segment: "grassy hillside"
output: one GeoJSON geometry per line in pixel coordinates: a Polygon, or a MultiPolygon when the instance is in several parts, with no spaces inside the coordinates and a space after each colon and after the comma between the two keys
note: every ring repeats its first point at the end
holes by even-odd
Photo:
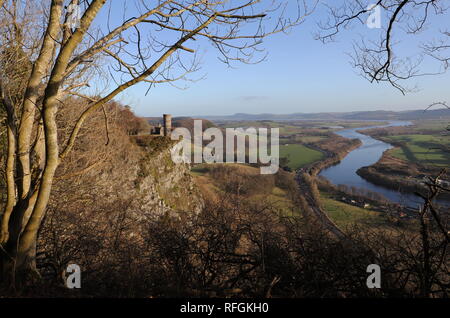
{"type": "Polygon", "coordinates": [[[386,218],[382,213],[373,211],[348,204],[338,201],[334,200],[328,196],[323,193],[321,199],[322,204],[328,215],[339,227],[344,228],[353,224],[360,224],[374,226],[378,226],[386,224],[386,218]]]}
{"type": "Polygon", "coordinates": [[[242,204],[247,205],[258,206],[272,210],[283,216],[299,215],[300,211],[298,207],[293,201],[293,192],[296,188],[295,182],[291,174],[281,171],[275,175],[261,175],[259,168],[243,164],[204,164],[194,166],[191,170],[191,174],[195,177],[196,182],[202,192],[205,199],[212,200],[227,200],[238,195],[238,199],[242,204]],[[235,191],[239,186],[239,193],[235,191]]]}
{"type": "Polygon", "coordinates": [[[288,166],[293,170],[298,169],[309,164],[322,159],[324,155],[320,152],[312,149],[300,144],[291,144],[289,145],[284,145],[280,146],[280,158],[285,158],[289,160],[288,166]]]}

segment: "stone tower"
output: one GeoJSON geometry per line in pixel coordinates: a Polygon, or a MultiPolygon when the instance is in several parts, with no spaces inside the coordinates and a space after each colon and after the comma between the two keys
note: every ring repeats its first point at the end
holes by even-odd
{"type": "Polygon", "coordinates": [[[163,114],[163,126],[164,132],[163,130],[163,135],[166,136],[170,137],[172,129],[172,115],[168,114],[163,114]]]}

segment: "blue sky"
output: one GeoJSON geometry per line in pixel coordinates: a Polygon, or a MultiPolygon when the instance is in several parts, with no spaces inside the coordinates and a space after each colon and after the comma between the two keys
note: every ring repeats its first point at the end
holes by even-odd
{"type": "MultiPolygon", "coordinates": [[[[217,51],[209,45],[201,47],[199,51],[202,56],[202,68],[194,77],[206,75],[204,79],[193,83],[187,83],[189,89],[181,90],[167,84],[162,84],[152,88],[146,97],[148,84],[140,84],[121,94],[118,99],[133,108],[139,116],[159,116],[163,113],[170,113],[176,116],[225,115],[237,113],[269,113],[322,112],[420,109],[436,101],[450,101],[450,74],[416,78],[411,84],[419,85],[419,91],[404,96],[388,84],[372,84],[358,75],[357,70],[352,68],[347,53],[351,51],[352,40],[358,39],[359,32],[366,37],[377,36],[381,30],[368,28],[357,24],[353,30],[346,31],[339,35],[336,42],[325,45],[314,39],[313,33],[317,31],[316,21],[324,18],[324,12],[319,9],[307,22],[295,28],[288,35],[278,34],[264,40],[264,47],[268,53],[266,61],[256,65],[234,64],[235,68],[230,68],[217,59],[217,51]]],[[[402,53],[413,54],[419,40],[431,39],[435,30],[442,29],[446,22],[440,18],[431,18],[430,23],[430,30],[414,41],[405,40],[402,44],[402,53]]]]}

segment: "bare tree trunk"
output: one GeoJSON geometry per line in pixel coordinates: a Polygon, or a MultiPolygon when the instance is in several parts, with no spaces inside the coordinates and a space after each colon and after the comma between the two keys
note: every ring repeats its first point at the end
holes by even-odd
{"type": "Polygon", "coordinates": [[[8,144],[6,167],[7,198],[6,206],[3,213],[2,218],[0,234],[0,244],[7,242],[9,236],[8,231],[8,227],[9,219],[13,210],[15,203],[15,186],[14,173],[16,142],[14,128],[8,125],[7,130],[7,136],[8,144]]]}
{"type": "Polygon", "coordinates": [[[1,245],[7,242],[9,236],[8,225],[10,217],[16,203],[16,197],[15,176],[14,172],[16,148],[16,129],[14,108],[13,107],[5,96],[3,91],[1,91],[1,98],[7,112],[7,149],[6,172],[7,196],[7,202],[1,219],[0,240],[0,245],[1,245]]]}
{"type": "Polygon", "coordinates": [[[19,129],[18,146],[18,179],[22,181],[19,184],[19,195],[20,199],[24,199],[28,197],[30,193],[31,180],[30,159],[30,141],[33,128],[36,106],[39,95],[39,86],[47,68],[53,57],[53,51],[55,47],[55,40],[60,29],[59,21],[62,14],[63,1],[54,1],[51,8],[49,21],[48,25],[40,53],[33,67],[28,83],[23,102],[22,115],[19,129]]]}
{"type": "Polygon", "coordinates": [[[421,235],[423,254],[423,266],[421,276],[421,288],[420,293],[422,297],[429,298],[430,296],[431,285],[431,281],[430,276],[431,276],[430,253],[430,249],[428,231],[428,223],[426,214],[427,204],[425,204],[423,210],[420,214],[421,235]]]}
{"type": "MultiPolygon", "coordinates": [[[[3,274],[11,279],[14,284],[18,281],[20,286],[24,279],[39,277],[36,267],[36,255],[37,235],[49,201],[53,181],[56,170],[60,162],[56,118],[58,103],[58,93],[65,74],[66,69],[73,52],[81,41],[83,36],[87,30],[100,9],[104,4],[106,0],[94,0],[86,11],[81,21],[81,26],[70,38],[61,49],[57,59],[44,94],[43,109],[43,120],[45,139],[45,164],[43,173],[36,193],[29,200],[23,191],[22,199],[16,206],[14,213],[15,236],[9,239],[7,246],[2,268],[3,274]],[[23,217],[30,214],[27,222],[23,217]]],[[[56,15],[49,22],[49,30],[54,32],[59,30],[59,17],[61,13],[63,0],[52,0],[52,14],[56,15]]],[[[28,144],[27,155],[22,158],[25,165],[21,167],[26,169],[29,175],[29,139],[26,135],[23,142],[28,144]]],[[[25,120],[26,124],[22,132],[30,133],[34,120],[27,112],[25,120]]],[[[48,49],[43,48],[41,58],[45,61],[52,52],[52,45],[48,49]]],[[[9,231],[11,222],[1,222],[9,231]]],[[[30,182],[24,179],[23,184],[29,190],[30,182]]],[[[42,65],[40,70],[35,68],[38,75],[44,66],[42,65]]],[[[31,87],[32,94],[35,88],[31,87]]],[[[29,84],[34,84],[32,79],[29,84]]]]}

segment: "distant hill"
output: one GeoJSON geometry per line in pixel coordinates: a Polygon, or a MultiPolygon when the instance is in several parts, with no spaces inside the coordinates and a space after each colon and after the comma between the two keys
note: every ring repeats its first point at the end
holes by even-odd
{"type": "Polygon", "coordinates": [[[407,120],[430,119],[450,119],[450,109],[437,109],[435,110],[418,110],[394,112],[395,111],[385,111],[381,110],[373,111],[349,112],[338,112],[316,113],[304,113],[282,114],[271,114],[267,113],[261,114],[253,114],[239,113],[228,116],[200,116],[203,118],[213,121],[219,120],[242,121],[267,120],[407,120]]]}

